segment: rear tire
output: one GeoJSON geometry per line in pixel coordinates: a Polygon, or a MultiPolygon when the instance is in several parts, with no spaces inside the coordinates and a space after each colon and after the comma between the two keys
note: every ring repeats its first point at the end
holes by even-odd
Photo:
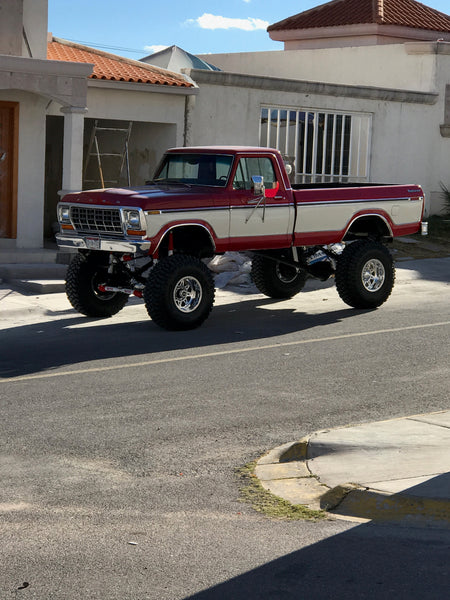
{"type": "Polygon", "coordinates": [[[387,300],[392,291],[395,279],[395,270],[392,257],[388,249],[379,242],[361,240],[347,245],[337,261],[335,280],[338,294],[345,303],[355,308],[366,309],[377,308],[387,300]]]}
{"type": "Polygon", "coordinates": [[[187,255],[175,254],[159,261],[151,271],[144,290],[144,298],[147,311],[151,319],[162,328],[169,330],[189,330],[200,326],[208,318],[213,306],[215,293],[213,277],[206,265],[199,259],[187,255]]]}
{"type": "Polygon", "coordinates": [[[251,276],[256,286],[261,293],[269,297],[276,299],[289,299],[301,291],[306,283],[307,277],[306,271],[302,270],[267,257],[262,255],[255,255],[252,261],[252,265],[251,276]]]}
{"type": "Polygon", "coordinates": [[[89,317],[109,317],[120,311],[128,301],[129,295],[118,292],[101,292],[97,289],[99,284],[129,287],[129,281],[125,275],[112,275],[108,273],[108,255],[102,256],[95,254],[86,255],[78,254],[72,260],[67,271],[65,288],[68,299],[75,310],[89,317]]]}

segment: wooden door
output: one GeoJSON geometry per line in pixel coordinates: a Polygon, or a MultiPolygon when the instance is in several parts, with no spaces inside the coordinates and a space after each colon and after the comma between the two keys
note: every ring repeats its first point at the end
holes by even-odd
{"type": "Polygon", "coordinates": [[[0,102],[0,238],[16,238],[17,206],[17,175],[18,153],[18,120],[19,104],[14,102],[0,102]]]}

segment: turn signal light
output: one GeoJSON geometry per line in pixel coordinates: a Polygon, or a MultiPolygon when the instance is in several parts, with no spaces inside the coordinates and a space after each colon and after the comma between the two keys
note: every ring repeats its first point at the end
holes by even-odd
{"type": "Polygon", "coordinates": [[[66,230],[74,230],[74,229],[73,225],[69,224],[61,224],[61,229],[66,230]]]}
{"type": "Polygon", "coordinates": [[[127,231],[127,235],[134,236],[138,236],[142,237],[145,236],[146,232],[145,230],[136,230],[128,229],[127,231]]]}

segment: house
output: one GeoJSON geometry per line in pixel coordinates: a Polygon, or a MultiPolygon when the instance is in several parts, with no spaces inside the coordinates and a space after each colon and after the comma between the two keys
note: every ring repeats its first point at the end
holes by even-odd
{"type": "Polygon", "coordinates": [[[450,185],[450,45],[450,18],[413,0],[335,0],[270,26],[268,33],[286,43],[283,51],[207,55],[196,58],[174,46],[148,62],[134,61],[50,36],[47,41],[47,0],[0,0],[0,251],[30,249],[34,254],[52,237],[56,204],[62,192],[106,185],[142,184],[149,178],[164,150],[169,146],[218,143],[271,146],[279,148],[294,165],[294,179],[299,182],[366,181],[421,183],[426,192],[429,212],[438,213],[442,208],[440,182],[450,185]],[[342,15],[352,16],[353,22],[343,22],[342,15]],[[149,64],[153,60],[174,69],[149,64]]]}
{"type": "Polygon", "coordinates": [[[285,19],[268,27],[268,31],[272,40],[284,42],[284,50],[388,44],[393,44],[416,41],[436,41],[439,37],[444,41],[450,41],[450,17],[432,8],[413,0],[334,0],[285,19]]]}
{"type": "Polygon", "coordinates": [[[200,144],[211,142],[257,144],[277,147],[293,162],[296,182],[367,181],[420,183],[426,192],[428,213],[437,214],[443,209],[441,182],[450,186],[450,17],[413,0],[334,0],[270,26],[268,30],[271,37],[285,43],[285,50],[279,51],[199,55],[222,69],[218,73],[190,69],[189,74],[200,87],[193,120],[194,142],[200,144]]]}
{"type": "Polygon", "coordinates": [[[89,187],[98,187],[109,180],[141,184],[149,178],[167,145],[183,145],[190,137],[190,106],[199,89],[185,76],[154,66],[109,54],[52,37],[47,40],[47,0],[0,0],[0,252],[42,248],[46,238],[51,238],[56,215],[55,208],[61,193],[89,187]]]}

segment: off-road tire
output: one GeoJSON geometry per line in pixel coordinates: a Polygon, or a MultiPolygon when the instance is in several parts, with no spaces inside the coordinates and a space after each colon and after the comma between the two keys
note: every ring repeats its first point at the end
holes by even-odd
{"type": "Polygon", "coordinates": [[[251,274],[253,281],[260,292],[269,297],[276,299],[287,299],[292,297],[302,290],[307,280],[307,274],[304,270],[289,266],[275,260],[262,255],[255,255],[252,262],[251,274]]]}
{"type": "Polygon", "coordinates": [[[377,308],[387,300],[392,291],[395,279],[395,269],[392,257],[388,249],[380,243],[372,241],[360,240],[347,245],[340,256],[337,262],[335,278],[338,294],[345,303],[352,307],[360,309],[370,309],[377,308]]]}
{"type": "Polygon", "coordinates": [[[179,254],[174,254],[159,261],[150,272],[144,291],[144,299],[147,312],[154,323],[167,330],[189,330],[200,326],[208,317],[213,307],[215,292],[213,276],[210,271],[200,259],[191,256],[179,254]]]}
{"type": "Polygon", "coordinates": [[[130,283],[126,275],[116,276],[108,274],[108,265],[107,256],[104,257],[94,253],[89,255],[77,254],[72,260],[67,270],[65,288],[68,299],[75,310],[89,317],[109,317],[120,311],[128,301],[129,295],[118,292],[101,292],[97,289],[99,284],[129,287],[130,283]]]}

